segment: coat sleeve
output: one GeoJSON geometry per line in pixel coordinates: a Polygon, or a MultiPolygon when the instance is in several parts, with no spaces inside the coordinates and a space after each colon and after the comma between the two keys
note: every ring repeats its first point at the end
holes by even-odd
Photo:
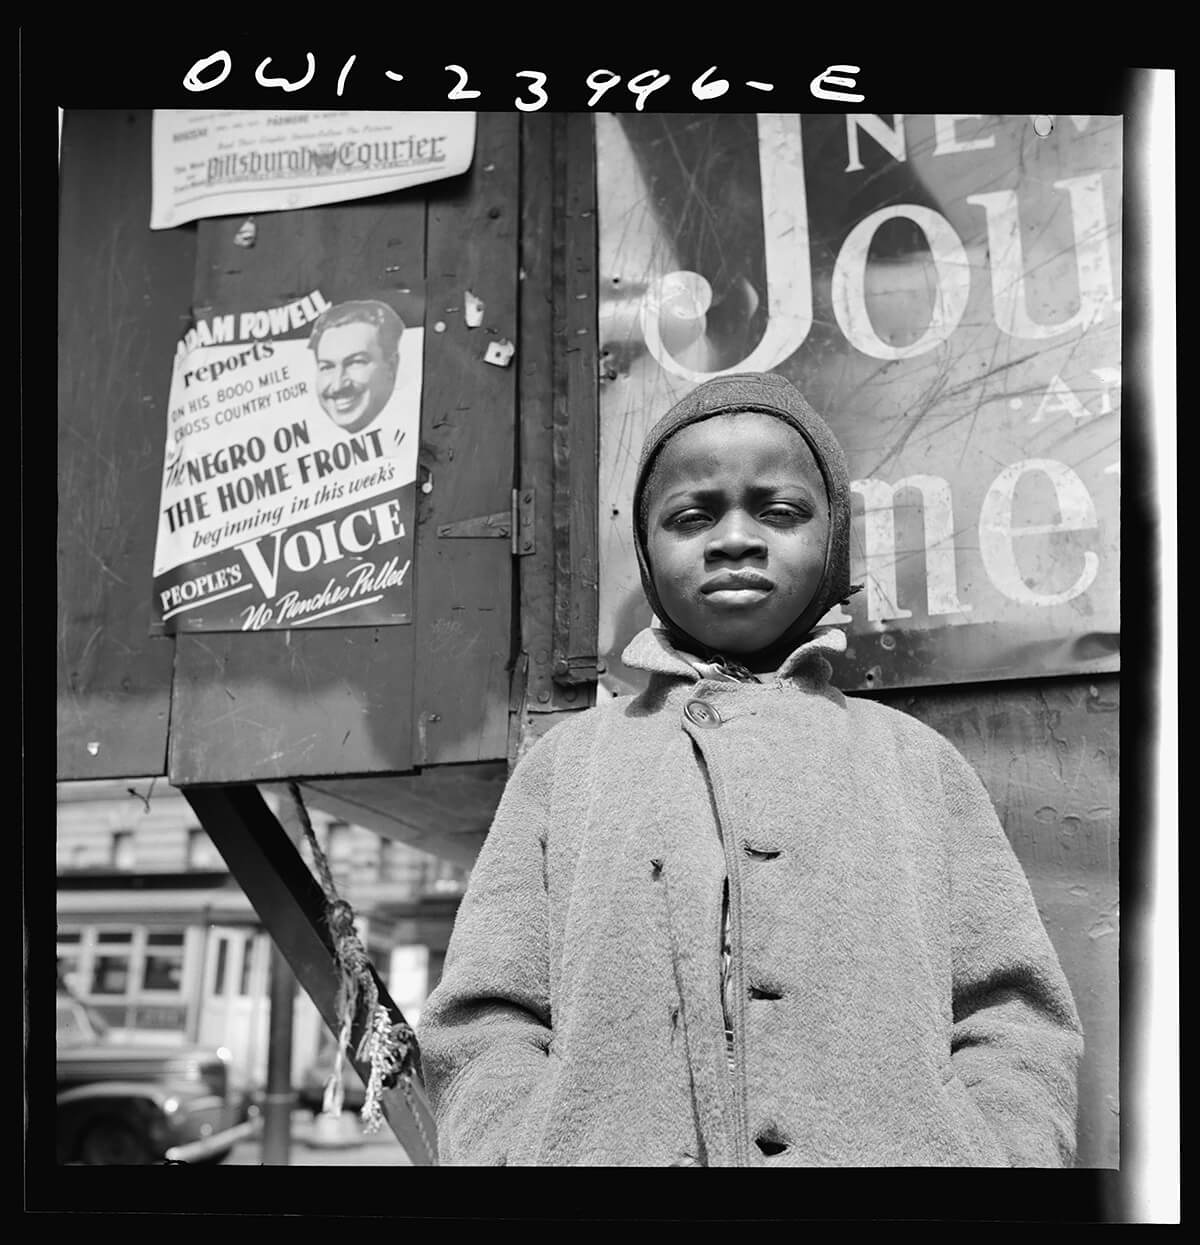
{"type": "Polygon", "coordinates": [[[943,739],[942,772],[948,815],[953,992],[952,1067],[1002,1147],[1010,1167],[1061,1167],[1073,1164],[1076,1139],[1077,1069],[1083,1046],[1082,1029],[1067,980],[1038,913],[1031,889],[980,779],[963,757],[943,739]]]}
{"type": "Polygon", "coordinates": [[[437,1119],[439,1159],[446,1164],[505,1165],[530,1099],[547,1068],[552,1024],[549,991],[548,907],[544,865],[544,849],[554,745],[545,737],[519,763],[510,777],[460,905],[439,984],[427,1001],[418,1034],[425,1085],[437,1119]]]}

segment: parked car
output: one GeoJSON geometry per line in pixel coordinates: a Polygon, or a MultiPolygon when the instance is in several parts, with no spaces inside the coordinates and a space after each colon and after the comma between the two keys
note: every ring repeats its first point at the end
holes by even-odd
{"type": "Polygon", "coordinates": [[[186,1046],[153,1047],[118,1043],[109,1037],[107,1025],[95,1010],[65,990],[57,995],[57,1079],[56,1156],[59,1163],[110,1164],[149,1164],[172,1158],[184,1161],[221,1161],[240,1137],[254,1130],[252,1121],[248,1126],[243,1096],[233,1082],[229,1059],[225,1051],[186,1046]]]}

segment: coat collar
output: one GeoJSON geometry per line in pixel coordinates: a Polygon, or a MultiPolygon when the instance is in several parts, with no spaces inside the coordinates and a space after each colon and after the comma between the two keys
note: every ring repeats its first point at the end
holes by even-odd
{"type": "MultiPolygon", "coordinates": [[[[704,677],[689,655],[683,653],[672,645],[664,628],[653,624],[637,634],[622,653],[622,660],[627,667],[643,670],[653,674],[698,681],[704,677]]],[[[803,673],[810,677],[817,672],[819,683],[827,681],[829,673],[828,655],[845,651],[847,642],[844,632],[836,626],[815,627],[808,639],[789,655],[771,678],[762,675],[761,681],[782,683],[803,673]]]]}

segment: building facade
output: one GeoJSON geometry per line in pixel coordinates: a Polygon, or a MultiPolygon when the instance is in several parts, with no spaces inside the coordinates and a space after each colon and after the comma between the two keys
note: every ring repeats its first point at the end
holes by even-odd
{"type": "MultiPolygon", "coordinates": [[[[251,1084],[265,1084],[269,1002],[270,938],[181,792],[158,780],[59,783],[57,821],[57,951],[60,979],[103,1016],[116,1040],[155,1045],[191,1042],[228,1048],[236,1066],[251,1084]]],[[[355,909],[360,937],[377,972],[409,1022],[417,1023],[424,1000],[439,978],[448,940],[468,870],[315,809],[309,815],[339,892],[355,909]]],[[[293,1031],[292,1077],[296,1083],[315,1062],[327,1059],[332,1042],[312,1002],[297,990],[293,1031]]],[[[263,790],[264,798],[283,821],[295,819],[286,790],[263,790]]],[[[299,850],[311,867],[307,844],[299,850]]]]}

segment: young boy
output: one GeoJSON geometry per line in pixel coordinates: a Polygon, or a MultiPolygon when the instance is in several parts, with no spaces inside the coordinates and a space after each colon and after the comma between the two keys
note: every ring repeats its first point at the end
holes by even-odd
{"type": "Polygon", "coordinates": [[[826,654],[844,648],[844,634],[816,622],[849,592],[850,501],[846,460],[832,433],[785,378],[757,374],[720,377],[694,389],[649,432],[635,487],[635,540],[645,590],[659,624],[635,637],[623,660],[651,674],[646,692],[579,715],[552,730],[514,770],[460,908],[441,983],[427,1002],[420,1037],[426,1085],[437,1113],[442,1162],[503,1165],[768,1166],[1067,1166],[1073,1161],[1080,1026],[1070,992],[1023,875],[978,778],[946,740],[912,718],[875,702],[846,698],[830,684],[826,654]]]}

